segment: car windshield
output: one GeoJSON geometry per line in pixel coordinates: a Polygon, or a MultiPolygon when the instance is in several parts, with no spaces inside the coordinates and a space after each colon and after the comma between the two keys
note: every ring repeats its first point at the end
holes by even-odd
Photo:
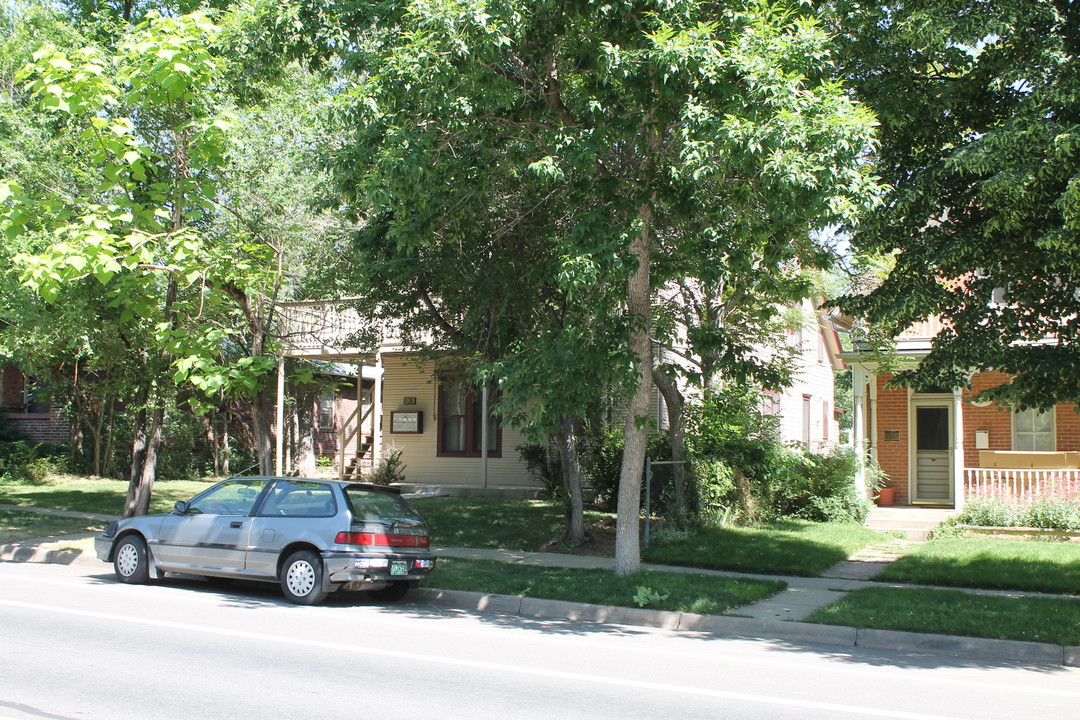
{"type": "Polygon", "coordinates": [[[352,509],[354,521],[359,522],[376,522],[390,524],[401,524],[405,525],[422,524],[423,520],[411,506],[396,494],[390,492],[378,491],[355,486],[345,487],[345,492],[352,509]]]}
{"type": "Polygon", "coordinates": [[[249,514],[256,499],[266,483],[265,478],[256,480],[233,480],[225,481],[198,496],[188,504],[188,513],[195,514],[245,515],[249,514]]]}

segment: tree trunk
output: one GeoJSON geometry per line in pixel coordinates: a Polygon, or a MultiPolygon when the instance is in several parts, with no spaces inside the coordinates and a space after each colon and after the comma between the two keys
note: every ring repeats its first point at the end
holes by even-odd
{"type": "Polygon", "coordinates": [[[116,403],[115,399],[108,400],[108,409],[103,428],[104,434],[104,446],[100,458],[100,476],[105,477],[111,476],[111,468],[113,459],[113,455],[115,436],[115,427],[114,420],[116,403]]]}
{"type": "Polygon", "coordinates": [[[229,477],[231,474],[231,458],[230,431],[229,427],[230,421],[229,413],[226,413],[221,432],[221,472],[224,477],[229,477]]]}
{"type": "Polygon", "coordinates": [[[569,414],[563,417],[561,431],[559,435],[559,452],[564,482],[568,500],[565,542],[572,547],[580,546],[585,540],[583,500],[582,495],[582,473],[577,444],[577,436],[574,430],[574,416],[569,414]]]}
{"type": "Polygon", "coordinates": [[[616,533],[615,571],[618,576],[632,575],[640,571],[640,539],[639,535],[642,473],[647,448],[648,414],[652,383],[651,299],[650,294],[650,250],[652,226],[652,211],[647,204],[639,209],[641,228],[629,247],[639,265],[628,283],[627,307],[633,326],[630,336],[630,348],[635,360],[637,384],[629,404],[624,431],[624,449],[619,484],[616,533]]]}
{"type": "Polygon", "coordinates": [[[675,492],[675,523],[677,527],[684,527],[689,519],[690,509],[686,489],[686,439],[685,400],[680,390],[662,373],[654,369],[653,380],[664,399],[669,418],[669,439],[674,463],[672,473],[675,492]]]}
{"type": "Polygon", "coordinates": [[[273,443],[269,423],[270,412],[268,399],[266,391],[260,390],[255,394],[251,404],[252,422],[260,475],[269,476],[274,473],[273,443]]]}
{"type": "Polygon", "coordinates": [[[160,398],[155,398],[154,405],[149,411],[144,407],[136,412],[133,445],[131,473],[123,514],[124,518],[147,514],[153,487],[156,477],[156,465],[161,443],[165,412],[164,406],[160,398]]]}
{"type": "Polygon", "coordinates": [[[299,390],[296,394],[296,450],[295,454],[296,468],[301,477],[313,477],[317,469],[315,443],[315,419],[314,414],[315,400],[316,394],[299,390]]]}

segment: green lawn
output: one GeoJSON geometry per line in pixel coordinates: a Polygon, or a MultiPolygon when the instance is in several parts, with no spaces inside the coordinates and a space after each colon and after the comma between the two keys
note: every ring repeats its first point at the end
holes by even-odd
{"type": "Polygon", "coordinates": [[[817,611],[808,618],[808,622],[858,627],[1013,640],[1045,642],[1070,646],[1080,645],[1080,600],[1061,598],[1012,598],[997,596],[975,595],[956,590],[869,588],[853,592],[837,602],[817,611]]]}
{"type": "MultiPolygon", "coordinates": [[[[433,542],[442,546],[529,551],[536,551],[548,541],[561,539],[565,532],[565,516],[561,504],[549,501],[494,498],[463,498],[439,496],[409,500],[420,511],[428,523],[433,542]]],[[[585,518],[586,525],[611,517],[612,514],[588,511],[585,518]]]]}
{"type": "Polygon", "coordinates": [[[928,542],[892,564],[875,579],[905,583],[997,589],[1008,589],[1080,595],[1080,544],[1038,541],[1022,541],[980,538],[946,538],[928,542]]]}
{"type": "MultiPolygon", "coordinates": [[[[128,481],[103,478],[68,475],[50,476],[50,482],[43,485],[12,483],[0,483],[0,504],[26,505],[73,511],[121,515],[128,487],[128,481]]],[[[212,481],[157,481],[154,485],[151,504],[151,512],[168,512],[177,500],[187,500],[210,485],[212,481]]]]}
{"type": "Polygon", "coordinates": [[[715,528],[702,530],[686,538],[665,540],[656,543],[644,553],[645,560],[655,563],[732,571],[805,576],[816,576],[867,545],[888,540],[889,536],[865,528],[856,524],[832,523],[814,523],[788,519],[763,528],[715,528]]]}
{"type": "Polygon", "coordinates": [[[104,528],[104,523],[74,518],[57,517],[30,512],[0,509],[0,545],[53,536],[94,531],[99,531],[104,528]]]}
{"type": "Polygon", "coordinates": [[[492,561],[440,558],[430,578],[424,584],[430,587],[628,607],[640,607],[634,598],[642,586],[665,598],[648,603],[647,608],[707,614],[720,614],[728,610],[758,601],[783,589],[787,585],[779,581],[745,581],[681,573],[644,572],[628,577],[617,577],[609,570],[576,569],[530,566],[492,561]]]}

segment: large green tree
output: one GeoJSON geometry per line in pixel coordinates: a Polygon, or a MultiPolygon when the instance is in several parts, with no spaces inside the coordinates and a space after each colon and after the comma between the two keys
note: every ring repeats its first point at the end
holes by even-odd
{"type": "Polygon", "coordinates": [[[858,249],[894,255],[895,267],[872,293],[845,298],[842,306],[888,338],[913,323],[938,315],[945,326],[917,371],[902,375],[903,382],[963,387],[971,370],[997,369],[1016,377],[990,394],[1019,407],[1048,407],[1061,400],[1080,400],[1080,301],[1080,3],[1069,0],[903,0],[885,5],[838,2],[845,69],[856,94],[874,108],[882,123],[879,170],[892,187],[888,200],[853,236],[858,249]]]}
{"type": "MultiPolygon", "coordinates": [[[[282,224],[266,220],[280,207],[246,212],[274,181],[244,182],[243,172],[254,172],[255,141],[236,130],[235,114],[229,114],[220,59],[211,50],[219,29],[203,14],[163,18],[151,13],[148,20],[127,31],[114,49],[91,46],[72,52],[49,46],[36,53],[34,65],[27,72],[28,89],[53,124],[81,134],[94,183],[80,192],[34,196],[8,181],[4,230],[13,237],[27,239],[27,251],[16,257],[26,285],[45,301],[54,318],[86,303],[85,298],[100,298],[96,325],[88,320],[83,325],[106,327],[117,341],[125,373],[135,387],[128,406],[135,419],[130,491],[124,514],[145,513],[152,488],[165,414],[182,387],[184,398],[196,402],[243,394],[254,396],[257,409],[267,404],[261,393],[273,363],[268,347],[273,300],[284,278],[282,224]],[[234,186],[225,181],[230,172],[237,177],[234,186]]],[[[269,428],[264,413],[255,412],[255,435],[261,439],[261,466],[269,472],[269,428]]],[[[101,354],[101,339],[88,338],[85,353],[101,354]]],[[[249,113],[244,132],[260,126],[260,119],[249,113]]]]}
{"type": "Polygon", "coordinates": [[[665,1],[491,3],[478,0],[338,6],[302,1],[267,7],[263,29],[295,53],[347,74],[354,121],[363,131],[336,159],[354,168],[359,186],[371,166],[352,162],[352,153],[378,147],[379,204],[393,206],[385,236],[408,251],[430,230],[426,220],[438,213],[461,160],[479,149],[499,148],[518,162],[489,163],[494,172],[530,174],[547,182],[573,210],[565,230],[574,241],[559,270],[563,282],[589,288],[591,274],[604,267],[622,278],[622,353],[634,381],[628,396],[615,569],[622,575],[639,569],[640,488],[652,381],[653,291],[665,282],[662,242],[704,232],[739,262],[753,264],[754,241],[771,223],[795,229],[849,218],[873,196],[874,186],[860,157],[871,145],[872,116],[845,96],[834,79],[827,36],[802,3],[665,1]]]}

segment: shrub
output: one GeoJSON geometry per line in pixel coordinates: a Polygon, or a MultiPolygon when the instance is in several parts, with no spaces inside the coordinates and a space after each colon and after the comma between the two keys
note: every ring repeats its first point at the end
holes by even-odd
{"type": "Polygon", "coordinates": [[[837,448],[826,453],[804,453],[786,483],[777,485],[774,492],[773,508],[777,515],[815,521],[836,521],[861,522],[865,520],[870,510],[870,502],[858,493],[854,481],[857,468],[857,458],[853,450],[846,448],[837,448]]]}
{"type": "Polygon", "coordinates": [[[28,439],[18,424],[10,421],[6,414],[0,414],[0,445],[8,443],[12,443],[20,441],[25,441],[28,439]]]}
{"type": "Polygon", "coordinates": [[[543,486],[546,497],[555,500],[563,499],[566,493],[561,463],[557,450],[549,444],[532,443],[520,446],[516,448],[530,475],[539,480],[543,486]]]}
{"type": "MultiPolygon", "coordinates": [[[[698,520],[707,525],[728,518],[735,507],[743,522],[762,523],[784,516],[816,521],[863,521],[872,506],[856,489],[854,481],[858,459],[851,449],[838,449],[823,454],[806,452],[800,447],[788,447],[778,441],[775,418],[763,415],[758,409],[758,395],[745,389],[732,389],[712,396],[688,412],[692,478],[698,520]]],[[[874,482],[874,472],[871,468],[870,483],[874,482]]]]}
{"type": "Polygon", "coordinates": [[[731,518],[738,504],[736,492],[735,474],[731,467],[718,458],[698,458],[691,461],[688,476],[692,509],[699,523],[709,526],[724,526],[731,518]]]}
{"type": "Polygon", "coordinates": [[[1029,527],[1046,529],[1069,530],[1080,529],[1080,483],[1061,482],[1036,494],[1015,495],[1002,492],[1000,488],[987,488],[969,495],[958,520],[961,524],[995,527],[1029,527]]]}
{"type": "Polygon", "coordinates": [[[41,443],[33,444],[20,439],[20,441],[0,443],[0,478],[7,482],[26,483],[37,485],[42,485],[48,482],[49,475],[63,469],[65,450],[63,446],[41,443]]]}
{"type": "Polygon", "coordinates": [[[398,448],[390,448],[382,457],[372,473],[367,476],[366,480],[373,484],[389,486],[394,483],[403,483],[406,479],[404,474],[405,466],[402,460],[402,451],[398,448]]]}

